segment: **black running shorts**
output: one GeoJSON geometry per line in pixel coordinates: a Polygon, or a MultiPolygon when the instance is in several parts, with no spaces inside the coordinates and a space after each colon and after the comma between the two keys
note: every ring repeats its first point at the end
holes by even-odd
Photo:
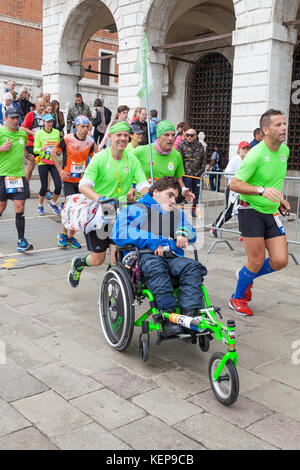
{"type": "Polygon", "coordinates": [[[245,208],[240,208],[238,213],[239,227],[241,233],[243,237],[247,238],[260,237],[265,239],[265,240],[285,235],[283,227],[279,227],[273,214],[265,214],[257,211],[252,208],[247,207],[245,208]]]}
{"type": "Polygon", "coordinates": [[[67,182],[63,181],[62,186],[63,184],[63,188],[64,196],[67,197],[75,194],[79,194],[80,193],[79,188],[79,183],[69,182],[67,182]]]}
{"type": "Polygon", "coordinates": [[[23,191],[10,194],[6,193],[5,180],[5,176],[0,176],[0,201],[3,202],[9,200],[25,200],[30,198],[30,191],[28,182],[26,178],[27,177],[22,177],[23,185],[23,191]]]}
{"type": "Polygon", "coordinates": [[[86,241],[87,245],[87,248],[90,252],[99,253],[105,252],[109,247],[110,244],[115,244],[111,238],[110,237],[108,225],[107,225],[100,230],[102,231],[92,231],[88,234],[84,234],[85,236],[86,241]]]}

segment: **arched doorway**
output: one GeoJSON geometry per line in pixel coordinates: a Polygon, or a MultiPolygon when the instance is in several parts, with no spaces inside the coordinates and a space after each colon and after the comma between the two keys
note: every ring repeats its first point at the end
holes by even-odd
{"type": "Polygon", "coordinates": [[[212,153],[214,145],[218,144],[228,155],[229,146],[232,93],[232,81],[233,73],[231,64],[222,54],[216,53],[210,53],[201,58],[192,68],[189,79],[186,112],[186,119],[196,130],[205,132],[206,138],[208,156],[212,153]]]}

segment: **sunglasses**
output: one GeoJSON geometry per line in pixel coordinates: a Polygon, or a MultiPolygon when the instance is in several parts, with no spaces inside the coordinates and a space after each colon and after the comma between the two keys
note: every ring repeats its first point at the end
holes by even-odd
{"type": "Polygon", "coordinates": [[[186,137],[194,137],[197,135],[195,134],[186,134],[186,137]]]}

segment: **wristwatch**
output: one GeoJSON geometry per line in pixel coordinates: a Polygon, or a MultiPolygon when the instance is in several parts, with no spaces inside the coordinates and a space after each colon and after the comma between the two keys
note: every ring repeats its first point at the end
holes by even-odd
{"type": "Polygon", "coordinates": [[[259,188],[258,186],[257,193],[261,196],[262,196],[265,190],[265,188],[261,186],[259,188]]]}

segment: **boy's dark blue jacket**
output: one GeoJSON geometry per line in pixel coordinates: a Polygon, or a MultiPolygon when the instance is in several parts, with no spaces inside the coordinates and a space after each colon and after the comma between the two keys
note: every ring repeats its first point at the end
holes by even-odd
{"type": "Polygon", "coordinates": [[[113,229],[112,236],[113,241],[119,246],[123,246],[132,244],[138,248],[143,249],[147,248],[154,252],[160,246],[167,246],[178,256],[184,256],[184,251],[176,247],[176,237],[180,235],[187,237],[190,243],[196,242],[196,233],[194,228],[187,220],[183,212],[179,210],[177,214],[178,218],[176,224],[174,238],[143,230],[143,226],[147,226],[148,214],[147,207],[159,214],[168,215],[156,201],[155,201],[148,192],[144,197],[139,199],[138,204],[130,205],[121,210],[119,214],[113,229]],[[146,206],[144,209],[142,205],[146,206]]]}

